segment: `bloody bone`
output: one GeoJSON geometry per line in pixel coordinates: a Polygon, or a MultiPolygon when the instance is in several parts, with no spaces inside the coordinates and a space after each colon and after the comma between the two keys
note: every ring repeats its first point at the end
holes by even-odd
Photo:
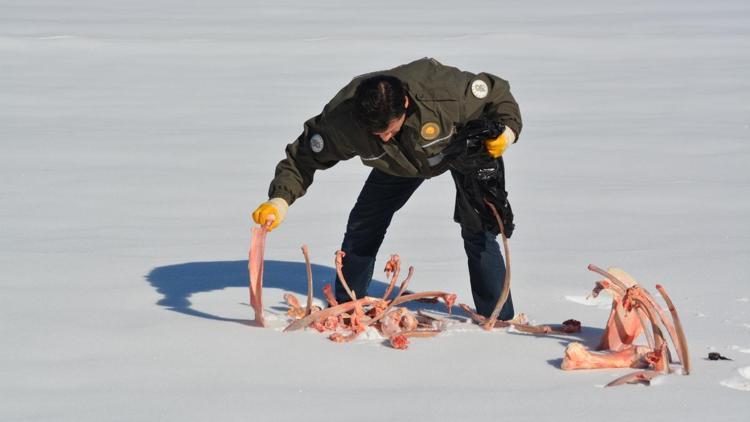
{"type": "Polygon", "coordinates": [[[306,314],[306,310],[301,307],[296,297],[290,293],[286,293],[283,297],[286,302],[289,306],[287,313],[287,315],[295,319],[303,318],[306,314]]]}
{"type": "Polygon", "coordinates": [[[293,322],[282,331],[294,331],[305,328],[315,321],[324,319],[330,316],[337,316],[355,309],[355,306],[365,306],[370,305],[375,301],[380,299],[369,297],[365,297],[354,301],[348,302],[324,309],[310,314],[303,318],[293,322]]]}
{"type": "Polygon", "coordinates": [[[490,316],[482,326],[485,330],[489,330],[495,327],[495,323],[503,307],[509,296],[510,290],[511,275],[510,258],[510,252],[507,238],[505,235],[503,222],[502,222],[498,212],[493,204],[485,199],[485,203],[490,209],[494,215],[500,231],[505,254],[505,277],[502,291],[494,309],[490,316]]]}
{"type": "Polygon", "coordinates": [[[339,305],[338,304],[337,300],[336,300],[332,290],[332,286],[329,284],[325,284],[323,288],[323,292],[326,299],[331,307],[335,306],[339,305]]]}
{"type": "Polygon", "coordinates": [[[457,296],[454,294],[450,294],[445,292],[437,291],[429,291],[427,292],[423,292],[400,296],[393,300],[390,304],[393,306],[408,302],[425,298],[441,298],[445,303],[450,314],[455,303],[457,296]]]}
{"type": "Polygon", "coordinates": [[[342,285],[352,301],[356,301],[356,295],[352,292],[347,283],[343,275],[343,259],[346,255],[344,251],[338,250],[335,255],[336,256],[335,261],[336,270],[340,281],[342,285]]]}
{"type": "MultiPolygon", "coordinates": [[[[621,287],[626,287],[625,296],[622,301],[624,306],[630,310],[635,306],[637,312],[646,314],[652,328],[651,336],[647,336],[649,346],[656,350],[660,348],[659,340],[664,341],[659,326],[659,321],[667,331],[687,375],[689,371],[689,360],[684,332],[680,324],[681,335],[675,326],[680,323],[676,310],[672,313],[673,321],[669,320],[652,295],[645,289],[640,286],[626,273],[619,269],[610,269],[606,271],[591,264],[588,269],[604,276],[621,287]]],[[[662,293],[663,288],[656,287],[662,293]]],[[[644,320],[643,327],[648,325],[644,320]]],[[[669,305],[671,301],[664,300],[669,305]]],[[[667,359],[670,354],[667,350],[667,359]]]]}
{"type": "Polygon", "coordinates": [[[596,295],[603,290],[609,290],[613,296],[613,306],[600,346],[610,349],[602,353],[589,352],[579,343],[572,343],[566,348],[565,355],[561,368],[566,370],[577,369],[628,367],[646,369],[616,379],[606,386],[615,386],[630,383],[648,383],[657,375],[670,373],[670,352],[663,331],[667,331],[683,366],[685,375],[689,374],[690,368],[686,339],[675,308],[662,286],[656,285],[669,309],[672,317],[671,321],[652,295],[621,269],[611,268],[606,271],[593,265],[588,265],[590,270],[604,276],[607,279],[597,282],[592,295],[596,295]],[[648,342],[648,346],[634,346],[633,341],[643,332],[648,342]]]}
{"type": "Polygon", "coordinates": [[[656,288],[660,293],[665,301],[672,316],[673,321],[677,336],[679,340],[680,344],[678,351],[681,350],[680,359],[686,376],[690,373],[691,368],[686,337],[676,309],[673,303],[663,287],[657,283],[656,288]]]}
{"type": "Polygon", "coordinates": [[[265,241],[268,230],[268,226],[258,227],[252,227],[252,235],[248,261],[250,301],[255,313],[255,322],[261,326],[266,326],[263,316],[262,291],[265,241]]]}
{"type": "Polygon", "coordinates": [[[306,302],[305,316],[311,313],[312,306],[313,292],[313,285],[312,272],[310,260],[309,255],[309,251],[308,246],[303,244],[301,248],[305,261],[306,265],[306,269],[308,285],[307,304],[306,302]]]}
{"type": "Polygon", "coordinates": [[[650,386],[650,381],[657,376],[662,375],[658,372],[653,370],[644,370],[642,371],[638,371],[618,378],[607,384],[605,387],[610,387],[617,386],[625,384],[633,384],[642,383],[650,386]]]}
{"type": "MultiPolygon", "coordinates": [[[[517,315],[511,320],[506,321],[498,320],[495,321],[494,328],[505,328],[512,327],[522,332],[532,334],[568,334],[580,332],[581,328],[581,324],[578,320],[571,319],[564,321],[560,327],[545,325],[533,325],[529,324],[525,314],[522,313],[517,315]]],[[[479,314],[466,304],[458,304],[470,317],[474,322],[480,325],[485,325],[489,319],[479,314]]]]}
{"type": "Polygon", "coordinates": [[[385,316],[392,307],[397,304],[396,301],[400,299],[405,291],[414,273],[414,267],[409,267],[408,273],[406,278],[402,282],[400,286],[399,291],[396,296],[379,314],[374,317],[369,321],[368,325],[373,324],[378,321],[385,316]]]}
{"type": "Polygon", "coordinates": [[[392,347],[396,349],[403,350],[407,349],[409,344],[408,338],[415,337],[433,337],[439,334],[442,330],[437,329],[435,330],[419,330],[405,331],[398,334],[390,337],[389,341],[392,347]]]}
{"type": "Polygon", "coordinates": [[[644,368],[648,366],[645,360],[646,355],[649,351],[648,347],[638,346],[632,346],[617,352],[604,353],[590,352],[581,344],[577,342],[573,342],[568,345],[565,351],[565,355],[561,367],[564,370],[587,369],[612,368],[644,368]]]}
{"type": "Polygon", "coordinates": [[[383,299],[386,300],[391,293],[395,285],[399,275],[401,266],[400,265],[400,258],[398,254],[392,254],[389,259],[385,266],[384,271],[386,273],[386,277],[390,277],[390,283],[383,296],[383,299]]]}

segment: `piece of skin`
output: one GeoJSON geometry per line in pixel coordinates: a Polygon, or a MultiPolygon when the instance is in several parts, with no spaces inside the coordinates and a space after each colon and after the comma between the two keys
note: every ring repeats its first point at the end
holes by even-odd
{"type": "Polygon", "coordinates": [[[263,316],[262,291],[263,276],[264,256],[265,242],[268,231],[268,225],[257,228],[253,226],[252,233],[251,245],[249,253],[248,268],[250,279],[250,301],[255,313],[255,322],[262,327],[266,326],[263,316]]]}

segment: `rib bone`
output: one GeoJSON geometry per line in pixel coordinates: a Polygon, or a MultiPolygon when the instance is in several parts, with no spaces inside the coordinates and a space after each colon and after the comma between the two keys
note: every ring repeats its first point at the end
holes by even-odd
{"type": "Polygon", "coordinates": [[[252,235],[248,261],[250,301],[255,313],[255,322],[261,326],[266,327],[263,315],[262,292],[265,242],[268,231],[267,225],[259,228],[252,227],[252,235]]]}

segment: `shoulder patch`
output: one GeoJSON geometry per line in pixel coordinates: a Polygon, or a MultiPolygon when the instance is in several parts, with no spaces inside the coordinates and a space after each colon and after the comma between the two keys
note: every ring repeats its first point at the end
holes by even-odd
{"type": "Polygon", "coordinates": [[[480,79],[475,79],[471,84],[471,89],[472,93],[476,98],[481,99],[485,98],[488,94],[489,89],[487,83],[480,79]]]}
{"type": "Polygon", "coordinates": [[[324,146],[324,141],[321,135],[316,133],[310,137],[310,146],[313,152],[318,153],[319,153],[323,150],[324,146]]]}

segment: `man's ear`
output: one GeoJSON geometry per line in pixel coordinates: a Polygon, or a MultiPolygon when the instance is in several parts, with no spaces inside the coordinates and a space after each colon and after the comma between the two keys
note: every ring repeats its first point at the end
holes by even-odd
{"type": "Polygon", "coordinates": [[[404,103],[404,107],[407,108],[408,108],[409,104],[409,100],[408,96],[405,96],[404,103]]]}

